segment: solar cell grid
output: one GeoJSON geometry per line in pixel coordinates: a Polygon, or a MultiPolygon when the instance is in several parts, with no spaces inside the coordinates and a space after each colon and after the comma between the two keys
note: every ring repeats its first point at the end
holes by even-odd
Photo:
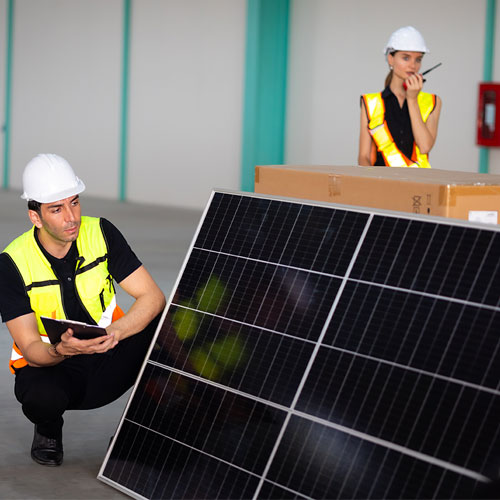
{"type": "Polygon", "coordinates": [[[312,207],[290,203],[284,203],[256,198],[243,198],[237,205],[234,200],[224,203],[216,198],[213,208],[208,211],[206,217],[207,224],[200,231],[194,247],[251,258],[288,266],[340,276],[344,275],[368,218],[366,214],[342,211],[332,214],[331,210],[323,207],[312,207]],[[215,237],[210,237],[213,227],[217,227],[215,237]],[[223,234],[221,227],[226,227],[227,231],[223,234]],[[239,211],[235,213],[236,205],[239,211]]]}
{"type": "Polygon", "coordinates": [[[364,245],[351,275],[352,278],[440,296],[465,300],[479,304],[498,306],[500,295],[500,236],[498,232],[466,230],[446,224],[430,224],[426,222],[376,216],[371,223],[364,245]]]}
{"type": "Polygon", "coordinates": [[[213,253],[204,252],[194,249],[192,253],[192,264],[185,271],[179,286],[179,297],[174,303],[197,310],[219,315],[226,318],[312,340],[317,340],[318,331],[325,321],[330,307],[340,285],[340,280],[331,277],[261,262],[213,253]],[[210,295],[213,290],[215,296],[210,295]]]}
{"type": "Polygon", "coordinates": [[[344,353],[321,348],[296,409],[303,412],[402,446],[481,472],[480,466],[490,443],[490,432],[497,424],[500,411],[498,397],[426,375],[344,353]],[[463,441],[457,448],[453,447],[458,441],[463,441]]]}
{"type": "Polygon", "coordinates": [[[122,459],[115,460],[108,468],[109,473],[117,479],[118,483],[139,498],[208,498],[213,497],[243,499],[251,497],[258,484],[258,477],[250,474],[221,460],[199,453],[185,445],[151,432],[126,420],[123,424],[116,445],[122,459]]]}
{"type": "Polygon", "coordinates": [[[233,193],[216,192],[211,200],[180,275],[154,344],[98,477],[137,498],[467,498],[483,495],[500,462],[498,421],[500,402],[498,277],[499,231],[409,216],[233,193]]]}
{"type": "Polygon", "coordinates": [[[498,390],[499,366],[491,361],[491,346],[497,346],[498,335],[495,326],[500,320],[498,311],[418,295],[352,282],[347,284],[334,316],[328,327],[324,342],[329,345],[415,368],[430,373],[434,373],[498,390]]]}
{"type": "MultiPolygon", "coordinates": [[[[210,316],[203,318],[204,324],[199,328],[206,328],[213,337],[214,342],[204,337],[191,343],[189,354],[182,350],[181,355],[175,356],[170,351],[165,358],[165,351],[170,347],[151,353],[151,360],[194,374],[199,374],[235,389],[280,404],[289,405],[293,399],[308,361],[313,351],[313,345],[287,336],[274,335],[270,332],[257,328],[250,328],[234,322],[220,320],[210,316]]],[[[165,322],[169,329],[162,330],[158,337],[158,342],[167,345],[176,341],[176,331],[171,323],[165,322]]]]}
{"type": "Polygon", "coordinates": [[[472,496],[475,484],[473,480],[454,473],[447,472],[437,466],[394,451],[371,442],[303,418],[292,417],[268,476],[270,480],[288,487],[292,490],[305,493],[309,498],[434,498],[451,498],[468,498],[472,496]],[[436,486],[442,480],[441,491],[436,491],[436,486]],[[461,490],[455,491],[458,485],[461,490]]]}
{"type": "Polygon", "coordinates": [[[165,377],[162,367],[148,367],[146,383],[139,388],[148,400],[151,388],[147,383],[155,382],[157,393],[153,395],[157,407],[144,411],[143,398],[136,398],[130,408],[130,419],[146,428],[154,428],[160,435],[169,437],[174,440],[243,468],[248,471],[260,474],[263,470],[273,444],[277,437],[286,414],[275,408],[238,395],[174,373],[165,377]],[[160,379],[169,388],[165,391],[157,384],[160,379]],[[256,432],[263,429],[263,423],[266,423],[265,432],[256,432]]]}

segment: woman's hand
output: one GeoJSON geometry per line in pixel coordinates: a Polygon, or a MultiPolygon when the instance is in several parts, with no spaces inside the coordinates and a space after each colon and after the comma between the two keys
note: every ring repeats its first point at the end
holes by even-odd
{"type": "Polygon", "coordinates": [[[407,99],[416,99],[419,93],[423,87],[423,78],[421,74],[415,73],[405,80],[406,95],[407,99]]]}

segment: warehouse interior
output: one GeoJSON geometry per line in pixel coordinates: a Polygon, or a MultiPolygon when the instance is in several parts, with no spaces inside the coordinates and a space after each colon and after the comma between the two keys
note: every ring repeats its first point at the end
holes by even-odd
{"type": "MultiPolygon", "coordinates": [[[[213,188],[254,191],[255,165],[326,165],[348,167],[357,165],[360,94],[381,90],[387,67],[382,50],[390,33],[399,26],[414,25],[423,32],[431,51],[423,61],[423,70],[442,61],[442,66],[429,75],[425,89],[442,97],[443,105],[437,142],[429,158],[434,170],[500,175],[500,150],[476,144],[479,83],[500,81],[499,17],[496,0],[484,0],[457,5],[455,0],[408,2],[384,0],[378,9],[368,0],[345,2],[332,0],[137,0],[0,0],[0,114],[2,118],[0,205],[0,248],[30,227],[25,202],[21,200],[23,168],[36,153],[58,153],[67,159],[88,187],[82,197],[83,214],[108,218],[120,229],[168,298],[171,293],[213,188]]],[[[20,412],[8,366],[12,340],[4,323],[0,324],[4,368],[0,373],[0,400],[3,412],[0,447],[0,497],[8,499],[81,499],[126,498],[125,494],[95,479],[123,411],[128,394],[107,407],[83,413],[69,412],[65,426],[65,460],[63,468],[39,467],[29,456],[33,427],[20,412]]],[[[119,298],[126,309],[131,300],[124,295],[119,298]]]]}

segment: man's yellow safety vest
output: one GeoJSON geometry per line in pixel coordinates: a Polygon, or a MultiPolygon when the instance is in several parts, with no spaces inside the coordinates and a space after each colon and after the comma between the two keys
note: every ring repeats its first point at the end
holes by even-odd
{"type": "MultiPolygon", "coordinates": [[[[79,255],[75,270],[75,288],[81,303],[95,323],[104,327],[109,326],[118,313],[123,314],[117,305],[113,280],[108,270],[108,253],[107,246],[98,218],[83,216],[81,220],[80,230],[76,242],[79,255]]],[[[42,341],[50,343],[40,317],[46,316],[58,319],[68,319],[63,306],[62,285],[56,276],[49,262],[38,245],[34,235],[35,226],[17,238],[3,251],[10,256],[23,280],[25,290],[30,300],[30,304],[36,316],[38,328],[42,341]]],[[[14,368],[20,368],[28,364],[17,346],[14,342],[10,364],[10,369],[14,373],[14,368]]]]}
{"type": "MultiPolygon", "coordinates": [[[[399,150],[395,143],[385,119],[385,107],[381,92],[362,95],[363,97],[368,118],[368,125],[369,131],[377,147],[381,153],[387,166],[396,167],[431,168],[427,154],[422,154],[419,150],[418,146],[414,143],[412,155],[410,159],[399,150]]],[[[436,95],[424,92],[420,92],[417,99],[423,121],[426,122],[431,112],[434,110],[436,102],[436,95]]]]}

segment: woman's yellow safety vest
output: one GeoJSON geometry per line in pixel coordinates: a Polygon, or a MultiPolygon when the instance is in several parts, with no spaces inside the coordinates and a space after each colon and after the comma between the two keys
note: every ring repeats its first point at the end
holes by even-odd
{"type": "MultiPolygon", "coordinates": [[[[113,280],[108,270],[108,255],[107,246],[98,218],[83,216],[81,220],[80,230],[76,242],[79,255],[76,266],[74,281],[78,298],[92,319],[100,326],[107,327],[115,319],[117,314],[123,314],[117,305],[113,280]]],[[[17,238],[4,250],[14,262],[24,283],[24,287],[37,320],[38,328],[42,341],[50,343],[40,317],[45,316],[57,319],[68,319],[64,310],[62,295],[62,285],[56,276],[49,262],[35,240],[34,227],[17,238]]],[[[10,364],[10,369],[14,373],[16,369],[28,365],[14,342],[10,364]]]]}
{"type": "MultiPolygon", "coordinates": [[[[387,166],[396,167],[431,168],[427,154],[422,154],[416,144],[414,143],[412,155],[410,159],[399,150],[395,143],[385,119],[385,107],[381,92],[362,95],[363,97],[368,118],[368,125],[369,131],[377,147],[381,153],[387,166]]],[[[420,92],[417,99],[423,121],[426,122],[431,112],[434,110],[436,102],[436,95],[424,92],[420,92]]]]}

